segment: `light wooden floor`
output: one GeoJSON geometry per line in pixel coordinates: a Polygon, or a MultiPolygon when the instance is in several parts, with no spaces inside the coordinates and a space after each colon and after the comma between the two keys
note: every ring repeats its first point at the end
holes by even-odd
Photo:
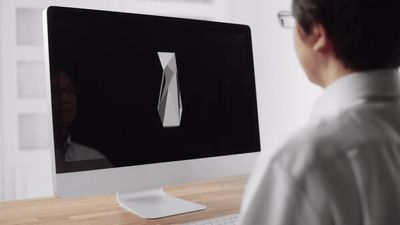
{"type": "Polygon", "coordinates": [[[4,202],[0,202],[0,225],[15,225],[19,224],[30,225],[122,225],[134,224],[147,225],[169,225],[207,218],[235,213],[239,211],[241,199],[247,177],[232,177],[215,180],[176,186],[166,187],[166,192],[174,196],[206,205],[208,208],[202,211],[164,218],[156,220],[145,220],[120,208],[115,198],[115,194],[81,198],[77,199],[59,199],[52,197],[27,200],[4,202]]]}

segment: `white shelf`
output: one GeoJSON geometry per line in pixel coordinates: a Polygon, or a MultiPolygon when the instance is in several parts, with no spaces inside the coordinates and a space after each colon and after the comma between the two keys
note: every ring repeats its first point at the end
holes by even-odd
{"type": "Polygon", "coordinates": [[[19,114],[18,119],[18,133],[19,141],[18,145],[20,151],[29,151],[41,149],[49,149],[51,143],[50,136],[51,138],[49,119],[48,120],[49,115],[45,113],[35,113],[37,114],[29,113],[25,113],[23,114],[19,114]]]}
{"type": "Polygon", "coordinates": [[[43,44],[42,21],[42,9],[38,8],[22,7],[20,8],[16,8],[16,12],[17,40],[17,46],[40,46],[43,44]]]}
{"type": "Polygon", "coordinates": [[[38,61],[42,62],[44,61],[44,57],[43,46],[18,46],[15,48],[15,52],[16,58],[20,61],[38,61]]]}

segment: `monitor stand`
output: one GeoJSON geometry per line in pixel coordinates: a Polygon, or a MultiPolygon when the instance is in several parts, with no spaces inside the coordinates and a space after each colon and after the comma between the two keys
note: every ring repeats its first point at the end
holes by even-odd
{"type": "Polygon", "coordinates": [[[202,210],[206,209],[206,206],[195,203],[181,199],[176,198],[172,196],[168,195],[164,192],[163,188],[158,188],[147,190],[137,191],[117,192],[117,200],[120,206],[144,218],[149,219],[153,219],[165,217],[180,214],[196,211],[202,210]]]}

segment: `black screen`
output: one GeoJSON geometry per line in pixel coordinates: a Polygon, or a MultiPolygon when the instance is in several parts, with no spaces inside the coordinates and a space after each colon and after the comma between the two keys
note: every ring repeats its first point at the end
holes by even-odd
{"type": "Polygon", "coordinates": [[[254,74],[250,30],[248,26],[213,22],[101,11],[54,7],[50,7],[47,12],[49,53],[50,61],[53,118],[56,158],[56,169],[57,173],[146,164],[245,153],[260,151],[260,146],[254,74]],[[180,125],[176,127],[163,127],[157,108],[158,104],[163,73],[158,52],[174,52],[178,74],[178,82],[182,105],[180,125]],[[67,95],[73,99],[69,102],[67,95]],[[67,149],[74,147],[73,152],[67,149]]]}

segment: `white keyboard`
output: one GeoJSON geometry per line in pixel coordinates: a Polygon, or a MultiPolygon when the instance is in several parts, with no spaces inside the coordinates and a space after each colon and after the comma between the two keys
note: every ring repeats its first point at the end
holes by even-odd
{"type": "Polygon", "coordinates": [[[180,225],[237,225],[238,220],[239,218],[239,214],[231,214],[233,215],[229,215],[220,217],[216,217],[203,220],[196,221],[188,223],[182,224],[180,225]]]}

